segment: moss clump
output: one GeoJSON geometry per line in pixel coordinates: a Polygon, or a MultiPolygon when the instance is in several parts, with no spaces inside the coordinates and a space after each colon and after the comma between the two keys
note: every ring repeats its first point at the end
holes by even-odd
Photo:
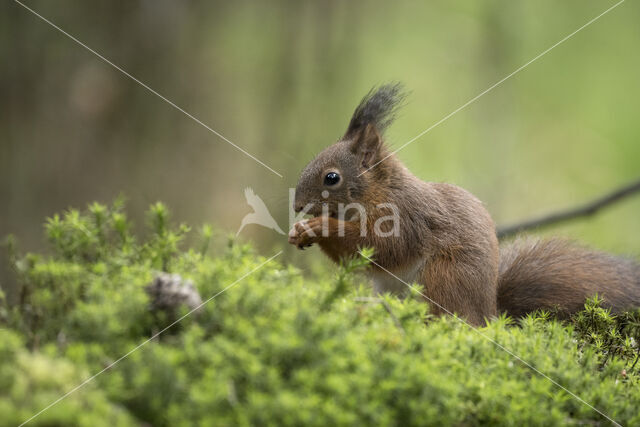
{"type": "Polygon", "coordinates": [[[70,211],[47,221],[46,230],[53,252],[47,256],[32,254],[13,258],[20,285],[19,299],[11,304],[4,302],[0,314],[3,328],[0,339],[0,423],[17,424],[41,409],[187,313],[186,306],[171,313],[154,310],[145,288],[161,270],[193,281],[203,301],[218,296],[32,421],[33,425],[118,425],[148,423],[155,425],[352,425],[356,424],[435,425],[524,425],[607,424],[607,419],[495,345],[499,343],[618,422],[630,425],[640,423],[639,366],[631,368],[638,354],[638,314],[630,313],[614,317],[593,300],[572,322],[560,323],[544,312],[526,318],[517,326],[504,316],[476,332],[453,318],[429,318],[428,306],[412,295],[403,301],[390,297],[374,298],[354,273],[366,263],[360,258],[343,265],[336,277],[304,278],[296,268],[271,261],[236,283],[237,279],[261,265],[267,258],[232,240],[214,258],[206,255],[212,230],[205,226],[203,237],[193,238],[193,248],[187,247],[188,226],[171,227],[165,206],[158,204],[151,207],[149,236],[142,241],[133,236],[121,203],[110,206],[92,204],[86,212],[70,211]]]}

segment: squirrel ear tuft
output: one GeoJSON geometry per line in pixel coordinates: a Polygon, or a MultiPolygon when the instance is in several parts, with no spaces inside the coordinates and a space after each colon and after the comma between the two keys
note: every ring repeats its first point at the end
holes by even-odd
{"type": "Polygon", "coordinates": [[[380,154],[383,142],[382,143],[382,138],[375,125],[371,123],[369,123],[353,135],[353,139],[349,142],[351,151],[360,157],[362,166],[366,168],[370,167],[377,161],[380,154]]]}
{"type": "Polygon", "coordinates": [[[364,97],[356,108],[352,116],[344,137],[352,137],[359,131],[369,124],[374,124],[377,130],[381,135],[394,120],[397,111],[404,102],[406,95],[400,83],[392,83],[372,88],[364,97]]]}

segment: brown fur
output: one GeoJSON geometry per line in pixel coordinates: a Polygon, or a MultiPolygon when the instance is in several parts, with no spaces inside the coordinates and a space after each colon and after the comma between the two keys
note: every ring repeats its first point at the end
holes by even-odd
{"type": "MultiPolygon", "coordinates": [[[[334,261],[357,253],[358,248],[371,247],[375,249],[375,262],[385,269],[423,285],[425,296],[445,309],[432,305],[435,313],[457,313],[476,326],[504,311],[515,317],[537,309],[560,306],[560,313],[565,315],[579,310],[588,296],[599,293],[617,310],[640,305],[640,268],[632,262],[576,247],[558,240],[535,242],[517,242],[504,248],[500,255],[493,221],[481,202],[470,193],[454,185],[424,182],[410,173],[395,156],[389,156],[380,134],[391,120],[387,114],[395,110],[394,96],[398,95],[398,85],[370,93],[356,110],[344,138],[324,150],[303,170],[296,189],[294,208],[298,212],[308,205],[312,206],[308,212],[313,218],[295,223],[289,234],[289,242],[302,249],[315,243],[334,261]],[[398,236],[376,237],[373,227],[377,219],[390,214],[388,210],[376,206],[386,202],[394,203],[400,214],[400,232],[398,236]],[[349,204],[355,202],[361,204],[367,212],[366,235],[360,236],[360,221],[337,219],[338,204],[349,204]],[[339,173],[341,180],[337,185],[327,185],[323,180],[329,172],[339,173]],[[339,236],[339,229],[344,229],[344,236],[339,236]],[[329,214],[323,216],[323,205],[329,214]],[[417,265],[415,274],[410,268],[417,265]]],[[[381,268],[372,265],[372,275],[380,279],[381,268]]],[[[383,290],[392,288],[383,283],[383,290]]]]}
{"type": "Polygon", "coordinates": [[[586,299],[597,294],[604,299],[604,304],[616,312],[640,306],[640,267],[637,263],[611,255],[590,250],[560,239],[540,240],[520,239],[501,248],[500,259],[500,275],[498,285],[498,306],[500,311],[504,311],[515,317],[520,317],[536,309],[544,309],[557,310],[559,317],[566,317],[582,308],[586,299]]]}

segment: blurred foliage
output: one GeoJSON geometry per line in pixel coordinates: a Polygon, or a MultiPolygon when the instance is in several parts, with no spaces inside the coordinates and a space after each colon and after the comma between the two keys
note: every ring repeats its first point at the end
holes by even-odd
{"type": "Polygon", "coordinates": [[[452,317],[434,318],[428,314],[428,307],[414,291],[405,301],[388,296],[374,299],[355,273],[367,264],[362,258],[346,262],[333,280],[325,275],[305,279],[296,268],[272,261],[258,268],[267,259],[257,255],[250,246],[230,239],[214,258],[205,254],[212,229],[203,226],[203,233],[187,233],[188,227],[172,225],[165,205],[153,204],[148,213],[148,230],[142,238],[134,236],[120,200],[111,206],[91,204],[85,213],[73,210],[49,219],[45,230],[51,245],[51,255],[15,255],[13,262],[20,286],[19,298],[14,304],[3,300],[0,312],[0,425],[16,425],[114,362],[118,363],[35,419],[29,425],[276,425],[538,425],[603,424],[603,417],[495,345],[502,345],[621,424],[632,425],[640,423],[640,366],[636,365],[639,341],[638,312],[612,316],[593,299],[571,323],[559,323],[543,312],[524,318],[516,327],[504,316],[475,331],[452,317]],[[193,280],[204,300],[229,288],[164,333],[136,348],[174,320],[163,312],[152,311],[145,289],[159,269],[193,280]]]}
{"type": "MultiPolygon", "coordinates": [[[[16,426],[28,419],[62,396],[73,387],[81,383],[90,373],[70,361],[40,353],[33,353],[24,348],[21,337],[16,332],[0,328],[0,402],[1,426],[16,426]]],[[[89,384],[79,393],[72,394],[41,414],[33,424],[44,426],[87,426],[106,425],[115,426],[136,425],[136,420],[120,405],[109,400],[103,391],[99,390],[95,384],[89,384]]]]}
{"type": "MultiPolygon", "coordinates": [[[[1,2],[0,14],[0,54],[4,59],[0,76],[0,238],[13,231],[30,250],[41,250],[40,230],[32,224],[69,206],[82,206],[92,200],[110,200],[124,189],[130,197],[136,223],[144,221],[140,213],[154,200],[163,200],[173,207],[177,219],[191,223],[212,222],[220,229],[235,231],[247,208],[242,189],[251,185],[263,199],[284,230],[287,219],[287,188],[295,185],[300,169],[322,148],[340,137],[357,102],[373,85],[393,80],[403,81],[412,94],[387,138],[393,147],[400,146],[614,4],[615,0],[467,1],[463,0],[409,1],[236,1],[178,2],[170,0],[144,0],[133,2],[63,0],[56,2],[29,0],[25,4],[284,175],[282,180],[14,2],[1,2]]],[[[627,1],[401,151],[398,156],[422,179],[460,184],[484,200],[497,223],[504,224],[585,201],[639,176],[640,158],[639,100],[640,38],[640,3],[627,1]]],[[[614,253],[640,254],[640,199],[636,198],[610,209],[593,220],[579,221],[548,232],[567,234],[614,253]]],[[[242,232],[266,252],[284,239],[257,226],[242,232]]],[[[302,267],[321,257],[301,256],[288,247],[284,255],[302,267]]]]}

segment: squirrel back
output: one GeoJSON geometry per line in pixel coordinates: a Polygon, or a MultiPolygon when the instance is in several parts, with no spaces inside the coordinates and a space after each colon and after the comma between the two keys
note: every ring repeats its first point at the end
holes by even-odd
{"type": "Polygon", "coordinates": [[[483,204],[466,190],[450,184],[425,182],[416,177],[387,149],[382,137],[403,97],[400,85],[384,85],[367,94],[356,109],[344,136],[319,154],[303,170],[296,188],[294,206],[296,212],[304,211],[314,217],[293,224],[288,241],[301,249],[316,243],[334,262],[356,254],[361,247],[373,247],[375,251],[370,273],[376,292],[405,293],[408,284],[419,283],[435,314],[456,313],[478,326],[503,311],[518,317],[537,309],[559,307],[559,313],[566,315],[579,310],[587,297],[600,293],[614,309],[640,306],[640,268],[634,263],[567,244],[559,240],[539,241],[517,241],[499,250],[494,223],[483,204]]]}

